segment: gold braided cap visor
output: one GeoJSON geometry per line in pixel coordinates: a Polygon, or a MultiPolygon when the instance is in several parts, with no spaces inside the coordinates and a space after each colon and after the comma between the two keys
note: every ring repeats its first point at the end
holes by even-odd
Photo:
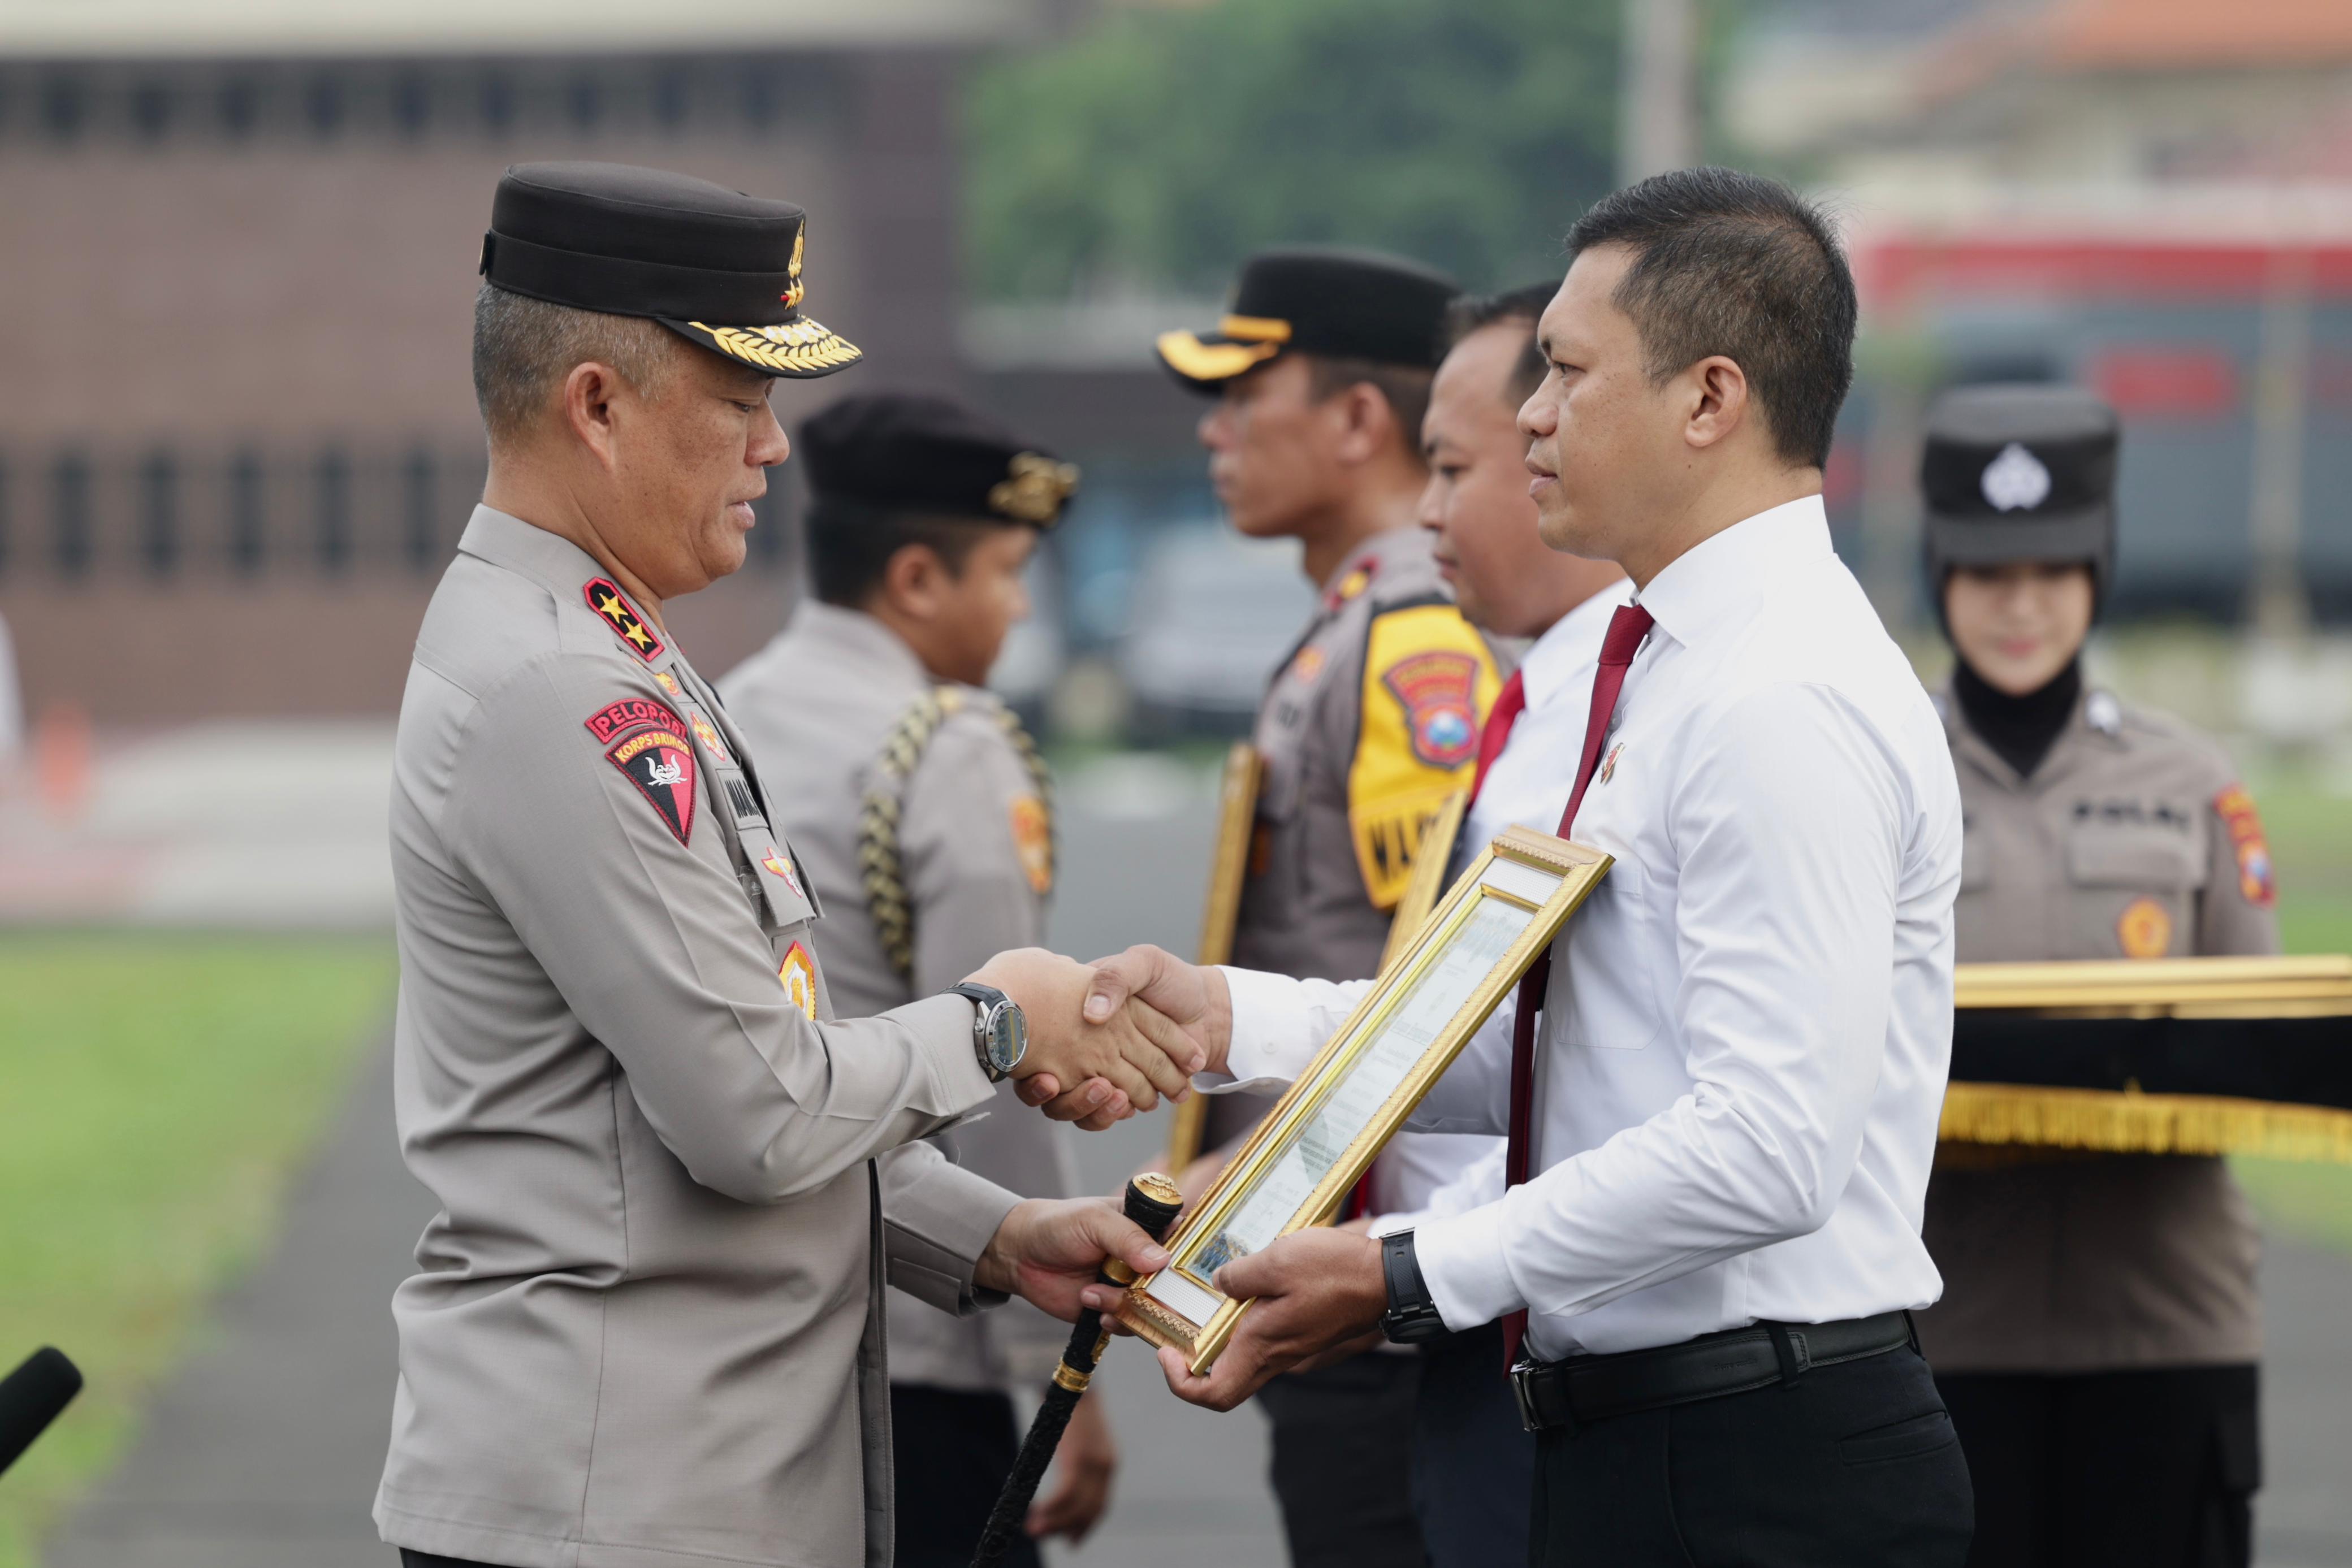
{"type": "Polygon", "coordinates": [[[1162,334],[1154,344],[1160,358],[1179,375],[1201,383],[1229,380],[1277,355],[1292,336],[1291,323],[1278,319],[1227,315],[1209,340],[1183,329],[1162,334]]]}
{"type": "Polygon", "coordinates": [[[863,351],[829,329],[803,316],[783,323],[751,327],[716,325],[656,317],[667,327],[699,345],[775,378],[808,379],[828,375],[860,361],[863,351]]]}

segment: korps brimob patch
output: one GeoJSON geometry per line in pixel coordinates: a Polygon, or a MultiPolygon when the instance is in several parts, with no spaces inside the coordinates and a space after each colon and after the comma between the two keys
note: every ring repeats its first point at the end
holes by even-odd
{"type": "Polygon", "coordinates": [[[675,725],[669,727],[648,726],[631,730],[604,752],[607,758],[631,779],[682,844],[689,841],[696,800],[696,763],[692,747],[675,725]]]}

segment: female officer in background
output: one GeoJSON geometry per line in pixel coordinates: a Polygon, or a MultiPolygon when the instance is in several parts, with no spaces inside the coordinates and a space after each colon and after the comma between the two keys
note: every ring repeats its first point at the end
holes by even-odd
{"type": "MultiPolygon", "coordinates": [[[[2084,686],[2079,651],[2111,579],[2117,427],[2112,409],[2076,388],[1977,386],[1948,393],[1930,413],[1924,467],[1929,578],[1958,664],[1940,701],[1964,804],[1963,877],[1957,909],[1958,962],[2111,959],[2277,952],[2272,864],[2253,806],[2222,748],[2192,727],[2084,686]]],[[[1942,1301],[1918,1318],[1918,1333],[1962,1442],[1977,1495],[1972,1565],[2116,1564],[2193,1568],[2249,1562],[2252,1494],[2257,1485],[2258,1233],[2246,1201],[2219,1158],[1944,1145],[1927,1197],[1924,1237],[1946,1282],[1942,1301]]]]}

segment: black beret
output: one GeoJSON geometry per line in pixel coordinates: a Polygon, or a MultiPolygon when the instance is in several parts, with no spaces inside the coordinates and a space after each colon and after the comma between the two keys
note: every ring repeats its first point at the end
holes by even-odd
{"type": "Polygon", "coordinates": [[[2020,383],[1968,386],[1946,393],[1931,406],[1926,423],[1922,473],[1928,560],[1938,580],[1948,567],[2027,561],[2089,561],[2104,581],[2112,554],[2115,526],[2113,494],[2119,447],[2118,419],[2110,405],[2085,390],[2063,385],[2020,383]]]}
{"type": "Polygon", "coordinates": [[[801,312],[805,213],[793,204],[751,196],[688,176],[625,165],[593,162],[549,162],[509,166],[499,183],[478,270],[499,288],[550,302],[604,313],[653,319],[698,344],[772,376],[805,378],[829,374],[858,361],[861,351],[801,312]]]}
{"type": "Polygon", "coordinates": [[[946,397],[909,393],[881,393],[844,398],[811,416],[799,430],[800,450],[812,496],[820,506],[831,499],[881,508],[1051,528],[1079,481],[1078,469],[946,397]]]}
{"type": "Polygon", "coordinates": [[[1442,357],[1445,309],[1461,290],[1453,279],[1420,264],[1375,252],[1335,247],[1294,246],[1261,251],[1244,263],[1227,315],[1213,333],[1169,332],[1157,340],[1157,353],[1179,381],[1196,391],[1214,393],[1223,383],[1286,350],[1433,370],[1442,357]]]}

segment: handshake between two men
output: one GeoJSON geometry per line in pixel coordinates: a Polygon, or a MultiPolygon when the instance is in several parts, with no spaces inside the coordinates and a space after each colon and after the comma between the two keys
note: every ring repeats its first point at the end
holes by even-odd
{"type": "MultiPolygon", "coordinates": [[[[1052,1117],[1096,1131],[1157,1104],[1159,1095],[1183,1099],[1194,1073],[1223,1074],[1233,1023],[1231,994],[1220,970],[1189,963],[1156,946],[1139,946],[1087,967],[1035,948],[1001,954],[971,977],[1021,1002],[1032,1030],[1030,1051],[1015,1072],[1018,1097],[1052,1117]]],[[[1356,1229],[1316,1228],[1293,1233],[1219,1270],[1215,1283],[1227,1296],[1255,1302],[1209,1374],[1196,1376],[1173,1347],[1158,1354],[1171,1392],[1203,1407],[1230,1411],[1277,1374],[1355,1353],[1375,1340],[1386,1300],[1378,1241],[1356,1229]]],[[[1108,1197],[1055,1203],[1035,1199],[1014,1208],[983,1259],[977,1278],[989,1288],[1016,1292],[1066,1321],[1082,1306],[1108,1312],[1120,1292],[1093,1282],[1101,1260],[1116,1255],[1142,1273],[1165,1266],[1169,1254],[1122,1217],[1108,1197]]]]}

